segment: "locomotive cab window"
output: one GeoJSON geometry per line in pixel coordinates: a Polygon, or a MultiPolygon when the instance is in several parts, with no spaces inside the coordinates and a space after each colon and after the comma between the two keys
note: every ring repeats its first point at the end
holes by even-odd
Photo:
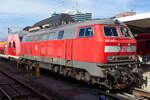
{"type": "Polygon", "coordinates": [[[125,37],[133,37],[131,32],[128,28],[124,27],[120,27],[120,30],[124,38],[125,37]]]}
{"type": "Polygon", "coordinates": [[[16,48],[15,41],[13,41],[13,48],[16,48]]]}
{"type": "Polygon", "coordinates": [[[57,39],[62,39],[64,34],[64,31],[59,31],[57,39]]]}
{"type": "Polygon", "coordinates": [[[23,37],[22,42],[27,42],[27,38],[25,37],[23,37]]]}
{"type": "Polygon", "coordinates": [[[25,36],[27,37],[23,37],[23,42],[29,42],[31,37],[29,36],[25,36]]]}
{"type": "Polygon", "coordinates": [[[105,36],[112,37],[119,37],[119,35],[116,27],[112,26],[104,26],[104,32],[105,36]]]}
{"type": "Polygon", "coordinates": [[[79,33],[79,37],[83,37],[85,32],[85,28],[81,29],[80,29],[79,33]]]}
{"type": "Polygon", "coordinates": [[[81,28],[79,31],[79,37],[89,37],[94,35],[93,32],[93,27],[89,27],[85,28],[81,28]]]}
{"type": "Polygon", "coordinates": [[[41,41],[44,41],[49,40],[49,34],[43,34],[41,37],[41,41]]]}
{"type": "Polygon", "coordinates": [[[11,42],[9,42],[9,48],[11,48],[11,42]]]}
{"type": "Polygon", "coordinates": [[[19,37],[19,38],[22,43],[23,38],[24,37],[19,37]]]}
{"type": "Polygon", "coordinates": [[[33,35],[33,36],[30,37],[30,42],[35,41],[39,40],[38,39],[38,36],[33,35]]]}

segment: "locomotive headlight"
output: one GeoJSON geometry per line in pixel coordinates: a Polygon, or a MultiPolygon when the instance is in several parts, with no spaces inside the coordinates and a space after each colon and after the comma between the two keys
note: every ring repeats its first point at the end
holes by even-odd
{"type": "Polygon", "coordinates": [[[131,61],[135,60],[135,55],[131,55],[130,57],[129,55],[129,60],[133,60],[131,61]]]}
{"type": "Polygon", "coordinates": [[[109,61],[113,61],[117,60],[117,57],[115,56],[108,56],[107,59],[109,61]]]}
{"type": "Polygon", "coordinates": [[[132,56],[129,56],[129,60],[133,60],[132,56]]]}
{"type": "Polygon", "coordinates": [[[108,61],[112,61],[112,56],[108,56],[107,59],[108,61]]]}

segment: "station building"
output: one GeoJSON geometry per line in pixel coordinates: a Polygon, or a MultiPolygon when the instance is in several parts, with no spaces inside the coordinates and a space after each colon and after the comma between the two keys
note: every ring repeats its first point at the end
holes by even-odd
{"type": "Polygon", "coordinates": [[[61,13],[58,13],[54,12],[51,17],[44,19],[36,23],[32,26],[31,27],[29,26],[24,28],[23,30],[31,32],[46,28],[54,27],[58,26],[62,24],[69,24],[74,22],[78,22],[92,19],[92,13],[87,11],[71,10],[66,11],[61,13]]]}
{"type": "MultiPolygon", "coordinates": [[[[68,10],[64,12],[62,12],[62,13],[67,14],[71,16],[73,20],[77,22],[82,21],[88,20],[92,19],[92,13],[88,11],[84,11],[74,10],[68,10]]],[[[61,14],[61,13],[57,13],[55,12],[51,14],[53,15],[51,16],[55,16],[61,14]]]]}
{"type": "Polygon", "coordinates": [[[138,34],[146,33],[150,33],[150,13],[145,13],[137,14],[134,12],[129,12],[131,13],[126,14],[128,13],[122,13],[117,15],[115,19],[120,20],[118,21],[123,22],[129,26],[133,34],[137,35],[138,34]],[[127,16],[124,16],[125,15],[127,16]]]}

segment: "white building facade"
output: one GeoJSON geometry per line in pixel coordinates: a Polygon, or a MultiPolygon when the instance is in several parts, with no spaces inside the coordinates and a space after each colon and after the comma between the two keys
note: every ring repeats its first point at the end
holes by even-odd
{"type": "MultiPolygon", "coordinates": [[[[92,19],[92,13],[87,11],[71,10],[66,10],[68,11],[62,12],[62,13],[69,14],[72,18],[73,19],[75,20],[73,21],[80,22],[78,21],[83,21],[92,19]]],[[[60,13],[57,13],[55,12],[51,15],[54,16],[60,14],[60,13]]]]}

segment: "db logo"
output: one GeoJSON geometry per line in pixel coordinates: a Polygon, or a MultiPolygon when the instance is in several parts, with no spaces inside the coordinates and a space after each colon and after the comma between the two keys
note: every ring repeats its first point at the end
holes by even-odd
{"type": "Polygon", "coordinates": [[[38,46],[36,44],[35,46],[35,50],[37,51],[38,50],[38,46]]]}
{"type": "Polygon", "coordinates": [[[125,46],[121,47],[120,48],[120,52],[127,52],[127,47],[123,47],[125,46]]]}

